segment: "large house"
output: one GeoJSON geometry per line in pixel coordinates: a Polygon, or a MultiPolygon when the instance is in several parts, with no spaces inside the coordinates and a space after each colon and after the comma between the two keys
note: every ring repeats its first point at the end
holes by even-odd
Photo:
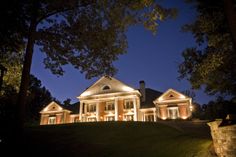
{"type": "Polygon", "coordinates": [[[163,93],[149,88],[145,88],[145,81],[140,81],[140,89],[135,89],[116,79],[112,77],[104,76],[97,81],[91,86],[84,91],[81,95],[77,97],[80,102],[70,106],[64,106],[60,105],[55,102],[52,102],[45,107],[41,112],[41,125],[52,124],[72,123],[77,122],[122,121],[153,121],[171,119],[186,119],[191,117],[192,99],[189,97],[173,89],[170,89],[163,93]]]}

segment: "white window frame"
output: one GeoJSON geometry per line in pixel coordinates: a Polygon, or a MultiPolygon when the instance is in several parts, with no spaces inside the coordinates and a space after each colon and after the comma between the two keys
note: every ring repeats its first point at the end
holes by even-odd
{"type": "Polygon", "coordinates": [[[124,105],[124,110],[127,110],[134,109],[134,101],[130,99],[126,99],[128,100],[125,100],[124,105]],[[131,105],[131,103],[132,103],[132,104],[131,105]]]}
{"type": "Polygon", "coordinates": [[[105,116],[105,121],[111,121],[115,121],[115,115],[108,115],[110,116],[105,116]],[[113,120],[111,120],[111,119],[112,119],[113,120]]]}
{"type": "Polygon", "coordinates": [[[97,120],[97,118],[95,117],[87,117],[87,122],[96,122],[97,120]]]}
{"type": "Polygon", "coordinates": [[[153,113],[148,113],[146,114],[145,112],[144,117],[144,121],[154,122],[155,120],[155,116],[154,118],[155,114],[153,113]],[[153,121],[151,121],[148,119],[146,119],[146,116],[153,116],[153,121]]]}
{"type": "Polygon", "coordinates": [[[179,117],[179,111],[178,107],[167,107],[167,112],[169,120],[170,119],[178,119],[179,117]],[[171,117],[170,112],[170,110],[176,110],[177,115],[175,116],[177,117],[171,117]]]}
{"type": "Polygon", "coordinates": [[[87,104],[87,111],[88,113],[92,113],[96,112],[96,104],[87,104]]]}
{"type": "Polygon", "coordinates": [[[48,123],[49,125],[52,124],[56,124],[56,116],[52,116],[48,118],[48,123]],[[51,123],[51,122],[52,122],[53,123],[51,123]]]}
{"type": "Polygon", "coordinates": [[[124,121],[134,121],[134,114],[125,114],[123,117],[124,121]],[[131,117],[132,115],[133,119],[132,117],[131,120],[128,118],[126,117],[131,117]]]}
{"type": "Polygon", "coordinates": [[[115,104],[112,100],[112,102],[106,102],[105,109],[104,111],[109,111],[107,112],[111,111],[114,111],[115,109],[115,104]],[[112,107],[109,107],[110,106],[112,107]]]}

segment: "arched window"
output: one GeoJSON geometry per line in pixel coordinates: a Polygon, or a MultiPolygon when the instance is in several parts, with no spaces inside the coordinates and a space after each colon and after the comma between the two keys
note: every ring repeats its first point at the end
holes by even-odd
{"type": "Polygon", "coordinates": [[[101,89],[104,90],[109,90],[111,88],[107,85],[106,85],[101,89]]]}

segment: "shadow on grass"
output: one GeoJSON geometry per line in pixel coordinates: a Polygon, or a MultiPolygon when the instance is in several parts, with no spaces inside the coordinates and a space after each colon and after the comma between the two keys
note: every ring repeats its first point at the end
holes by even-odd
{"type": "Polygon", "coordinates": [[[195,136],[191,134],[180,131],[177,129],[160,123],[134,122],[99,122],[94,123],[83,123],[60,125],[26,127],[22,140],[18,146],[21,150],[19,153],[23,155],[38,156],[48,156],[89,157],[89,156],[94,157],[134,157],[132,156],[159,157],[169,156],[177,157],[202,156],[208,154],[208,148],[211,143],[211,139],[199,136],[195,136]]]}

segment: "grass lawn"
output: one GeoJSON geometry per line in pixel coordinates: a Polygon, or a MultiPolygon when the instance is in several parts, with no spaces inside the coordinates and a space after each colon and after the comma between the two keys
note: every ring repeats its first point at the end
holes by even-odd
{"type": "Polygon", "coordinates": [[[25,132],[22,152],[26,155],[35,156],[52,156],[59,157],[57,156],[80,157],[153,157],[203,157],[209,156],[208,150],[212,142],[210,137],[204,136],[190,132],[177,129],[167,125],[158,123],[128,122],[101,122],[99,123],[83,123],[60,125],[46,126],[28,127],[25,132]]]}

